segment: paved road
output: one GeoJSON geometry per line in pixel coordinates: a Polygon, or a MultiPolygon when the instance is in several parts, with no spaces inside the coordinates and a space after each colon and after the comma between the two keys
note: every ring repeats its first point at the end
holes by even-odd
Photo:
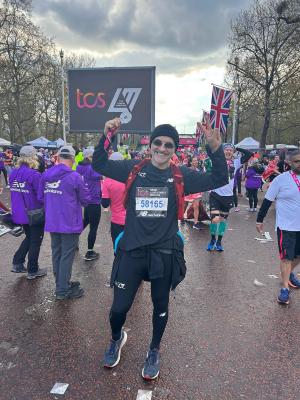
{"type": "MultiPolygon", "coordinates": [[[[128,338],[120,363],[112,372],[100,368],[100,361],[109,340],[108,314],[113,292],[105,285],[109,277],[113,256],[108,228],[109,214],[104,211],[99,230],[96,250],[100,252],[100,261],[86,263],[83,259],[86,248],[86,232],[82,236],[73,271],[74,278],[79,279],[87,294],[79,300],[60,302],[54,300],[49,236],[46,234],[42,247],[40,260],[43,267],[48,267],[49,273],[47,277],[32,281],[10,272],[12,254],[22,239],[6,235],[0,239],[1,280],[0,293],[0,400],[45,400],[52,399],[83,400],[135,400],[139,390],[150,391],[153,400],[286,399],[299,399],[300,363],[297,350],[300,344],[300,293],[293,292],[289,307],[281,307],[275,302],[280,280],[268,275],[278,276],[276,241],[262,244],[255,240],[255,215],[246,212],[246,202],[241,200],[241,211],[230,216],[230,228],[224,240],[225,253],[211,254],[205,250],[209,237],[207,227],[202,231],[194,231],[188,223],[181,226],[186,239],[187,278],[171,296],[169,323],[161,346],[162,366],[159,381],[150,384],[144,383],[141,377],[141,370],[150,339],[151,317],[151,305],[148,283],[142,284],[126,323],[128,338]],[[63,396],[49,394],[56,381],[68,383],[69,387],[63,396]],[[265,286],[255,286],[255,279],[265,286]]],[[[274,237],[274,210],[270,210],[265,229],[274,237]]]]}

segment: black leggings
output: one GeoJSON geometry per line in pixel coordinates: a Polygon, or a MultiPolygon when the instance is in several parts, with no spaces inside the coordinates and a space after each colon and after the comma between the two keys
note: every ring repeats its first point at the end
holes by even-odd
{"type": "MultiPolygon", "coordinates": [[[[134,300],[137,291],[142,281],[148,278],[148,269],[146,253],[141,257],[134,258],[130,253],[124,251],[122,254],[116,279],[114,283],[114,297],[112,306],[110,312],[110,322],[113,340],[118,340],[121,335],[121,329],[125,322],[127,313],[130,309],[134,300]]],[[[151,280],[151,295],[153,306],[153,314],[152,318],[153,332],[150,348],[159,348],[160,343],[168,320],[168,313],[169,295],[171,286],[172,266],[172,254],[161,254],[165,268],[164,277],[151,280]]]]}
{"type": "Polygon", "coordinates": [[[234,206],[237,207],[238,207],[238,203],[237,190],[237,186],[234,186],[233,189],[233,198],[234,206]]]}
{"type": "Polygon", "coordinates": [[[258,198],[257,193],[258,195],[258,189],[247,189],[248,194],[249,206],[251,208],[257,208],[258,198]]]}
{"type": "Polygon", "coordinates": [[[116,239],[122,231],[124,231],[124,225],[122,225],[111,222],[111,236],[113,244],[113,247],[116,239]]]}
{"type": "Polygon", "coordinates": [[[88,236],[88,250],[93,250],[96,239],[98,226],[99,226],[101,215],[101,205],[99,204],[89,204],[88,206],[84,208],[84,228],[88,225],[90,225],[90,230],[88,236]]]}
{"type": "Polygon", "coordinates": [[[3,173],[6,185],[7,187],[8,184],[7,173],[6,169],[0,169],[0,176],[2,171],[2,173],[3,173]]]}

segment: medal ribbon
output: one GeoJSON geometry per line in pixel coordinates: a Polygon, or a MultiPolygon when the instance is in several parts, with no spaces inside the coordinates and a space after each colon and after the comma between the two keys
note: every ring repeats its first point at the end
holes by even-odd
{"type": "Polygon", "coordinates": [[[290,172],[292,177],[298,188],[298,189],[300,193],[300,182],[297,176],[294,172],[290,171],[292,172],[290,172]]]}

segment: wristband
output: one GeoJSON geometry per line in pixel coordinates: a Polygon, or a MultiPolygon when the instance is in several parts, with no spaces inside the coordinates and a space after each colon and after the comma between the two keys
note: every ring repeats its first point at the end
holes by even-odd
{"type": "Polygon", "coordinates": [[[115,131],[109,130],[106,136],[104,143],[104,150],[108,153],[112,144],[112,140],[114,132],[115,131]]]}

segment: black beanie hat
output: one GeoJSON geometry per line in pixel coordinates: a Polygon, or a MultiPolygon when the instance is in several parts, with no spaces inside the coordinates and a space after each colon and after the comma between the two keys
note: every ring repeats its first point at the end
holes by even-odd
{"type": "Polygon", "coordinates": [[[150,136],[150,147],[152,143],[152,142],[156,137],[161,136],[166,136],[172,138],[175,144],[175,151],[177,150],[179,143],[179,135],[177,131],[172,125],[168,124],[163,124],[156,127],[155,128],[152,132],[150,136]]]}

